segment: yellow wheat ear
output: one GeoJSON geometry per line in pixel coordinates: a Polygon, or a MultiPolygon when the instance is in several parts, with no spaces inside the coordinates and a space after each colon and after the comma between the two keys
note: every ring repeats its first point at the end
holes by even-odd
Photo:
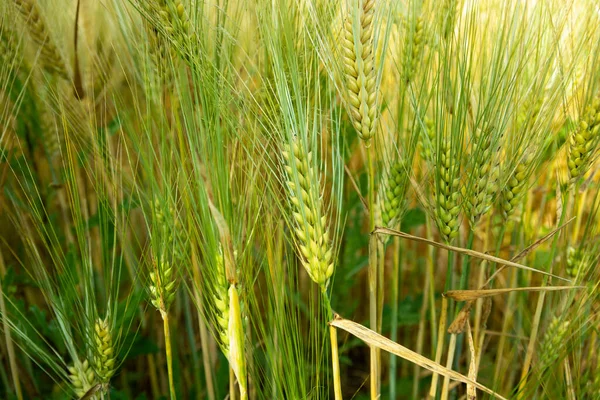
{"type": "Polygon", "coordinates": [[[65,79],[69,79],[69,74],[63,56],[53,41],[38,7],[37,1],[33,0],[13,0],[20,14],[26,22],[30,36],[35,43],[40,46],[39,50],[40,54],[39,59],[43,66],[48,72],[53,73],[65,79]]]}
{"type": "Polygon", "coordinates": [[[347,104],[352,122],[357,132],[358,136],[368,144],[376,129],[378,107],[377,106],[378,96],[377,92],[373,36],[373,22],[375,7],[375,0],[359,0],[358,7],[350,9],[344,24],[343,46],[343,66],[347,89],[347,104]]]}

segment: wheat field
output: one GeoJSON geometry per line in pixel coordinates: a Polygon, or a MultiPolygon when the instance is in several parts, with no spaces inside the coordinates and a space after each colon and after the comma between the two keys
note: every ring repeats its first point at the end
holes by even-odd
{"type": "Polygon", "coordinates": [[[205,399],[209,400],[394,399],[600,399],[600,6],[593,0],[1,0],[0,6],[0,399],[42,399],[205,399]]]}

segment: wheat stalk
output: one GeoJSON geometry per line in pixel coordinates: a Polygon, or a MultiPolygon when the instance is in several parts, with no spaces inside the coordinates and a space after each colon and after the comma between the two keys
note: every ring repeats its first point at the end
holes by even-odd
{"type": "Polygon", "coordinates": [[[26,22],[28,30],[33,41],[40,46],[40,60],[43,66],[47,71],[55,74],[65,79],[69,79],[69,76],[64,58],[56,46],[51,37],[40,11],[36,0],[13,0],[19,12],[26,22]]]}
{"type": "Polygon", "coordinates": [[[359,0],[357,7],[350,10],[344,23],[344,35],[342,44],[344,56],[344,71],[347,88],[347,101],[351,119],[359,137],[368,144],[375,132],[378,113],[378,96],[376,82],[373,35],[373,21],[375,9],[375,0],[359,0]]]}

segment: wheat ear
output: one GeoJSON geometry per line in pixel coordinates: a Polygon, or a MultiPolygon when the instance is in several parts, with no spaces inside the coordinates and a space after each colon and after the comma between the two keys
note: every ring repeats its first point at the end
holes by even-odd
{"type": "Polygon", "coordinates": [[[516,168],[512,172],[505,187],[501,190],[502,208],[504,216],[507,220],[511,216],[515,209],[520,203],[525,191],[525,186],[527,182],[528,171],[531,164],[531,156],[525,155],[520,163],[517,164],[516,168]]]}
{"type": "Polygon", "coordinates": [[[489,131],[484,137],[481,137],[482,133],[478,130],[475,134],[472,151],[469,156],[470,163],[468,163],[470,171],[466,173],[469,178],[467,184],[462,188],[463,202],[465,214],[469,219],[472,230],[476,225],[482,216],[491,208],[494,195],[498,191],[497,182],[499,173],[497,159],[497,149],[492,149],[492,135],[489,131]]]}
{"type": "Polygon", "coordinates": [[[578,127],[570,136],[569,140],[568,157],[568,165],[571,178],[575,179],[585,174],[593,158],[597,145],[600,140],[600,95],[592,100],[591,104],[587,107],[583,116],[580,120],[578,127]]]}
{"type": "Polygon", "coordinates": [[[376,82],[377,78],[374,63],[373,22],[375,7],[375,0],[358,0],[358,8],[350,10],[344,24],[343,50],[344,54],[344,70],[347,88],[347,100],[352,122],[360,138],[368,143],[375,133],[378,109],[377,105],[378,97],[376,82]]]}
{"type": "Polygon", "coordinates": [[[413,78],[416,71],[417,64],[421,57],[425,41],[424,20],[422,16],[416,17],[414,28],[409,31],[410,27],[407,20],[407,40],[404,51],[404,78],[406,83],[409,83],[413,78]]]}
{"type": "Polygon", "coordinates": [[[398,223],[401,217],[402,211],[405,209],[406,203],[405,195],[408,183],[407,167],[401,162],[397,162],[390,167],[389,174],[384,184],[380,185],[381,191],[380,196],[381,218],[381,222],[387,227],[394,228],[398,223]]]}
{"type": "Polygon", "coordinates": [[[51,38],[49,32],[41,14],[36,0],[13,0],[19,12],[26,22],[28,30],[33,41],[40,46],[40,60],[43,66],[47,71],[55,74],[65,79],[69,79],[69,75],[67,71],[66,64],[62,55],[51,38]]]}
{"type": "Polygon", "coordinates": [[[223,256],[222,249],[220,249],[216,259],[217,277],[213,300],[217,311],[216,318],[218,326],[217,330],[219,337],[221,348],[227,359],[237,379],[240,390],[240,395],[242,399],[247,399],[247,389],[246,366],[244,351],[244,327],[242,321],[240,301],[236,285],[227,281],[223,256]]]}
{"type": "Polygon", "coordinates": [[[302,256],[302,263],[312,280],[325,290],[334,269],[333,256],[326,216],[322,214],[321,197],[319,191],[319,181],[316,173],[312,167],[312,153],[305,150],[304,146],[298,138],[294,138],[291,146],[287,146],[283,154],[287,176],[287,185],[289,198],[293,208],[294,230],[298,247],[302,256]]]}
{"type": "Polygon", "coordinates": [[[553,318],[542,340],[539,351],[540,357],[539,361],[542,367],[549,367],[559,359],[561,349],[564,348],[564,344],[570,323],[570,321],[562,318],[553,317],[553,318]]]}
{"type": "Polygon", "coordinates": [[[111,329],[108,323],[108,319],[102,319],[98,318],[94,327],[94,339],[96,347],[94,357],[94,368],[99,381],[102,383],[106,383],[110,381],[115,371],[116,356],[113,344],[111,329]]]}
{"type": "Polygon", "coordinates": [[[69,375],[71,382],[73,390],[78,397],[84,396],[96,383],[94,371],[87,360],[82,361],[76,360],[72,366],[68,367],[69,375]]]}
{"type": "Polygon", "coordinates": [[[441,140],[440,145],[440,149],[437,154],[436,167],[435,204],[436,220],[440,233],[446,242],[449,242],[457,236],[459,225],[458,216],[460,209],[459,199],[460,191],[459,187],[460,181],[457,175],[459,171],[459,164],[453,157],[449,140],[441,140]]]}

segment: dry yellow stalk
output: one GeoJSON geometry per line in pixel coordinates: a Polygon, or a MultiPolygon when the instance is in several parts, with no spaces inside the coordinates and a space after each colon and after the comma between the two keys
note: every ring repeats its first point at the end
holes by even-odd
{"type": "Polygon", "coordinates": [[[374,134],[376,127],[378,108],[377,104],[378,100],[376,81],[373,35],[373,22],[375,7],[375,0],[359,0],[357,7],[350,10],[344,24],[343,50],[344,54],[344,70],[347,88],[347,101],[351,119],[359,137],[368,143],[374,134]]]}

